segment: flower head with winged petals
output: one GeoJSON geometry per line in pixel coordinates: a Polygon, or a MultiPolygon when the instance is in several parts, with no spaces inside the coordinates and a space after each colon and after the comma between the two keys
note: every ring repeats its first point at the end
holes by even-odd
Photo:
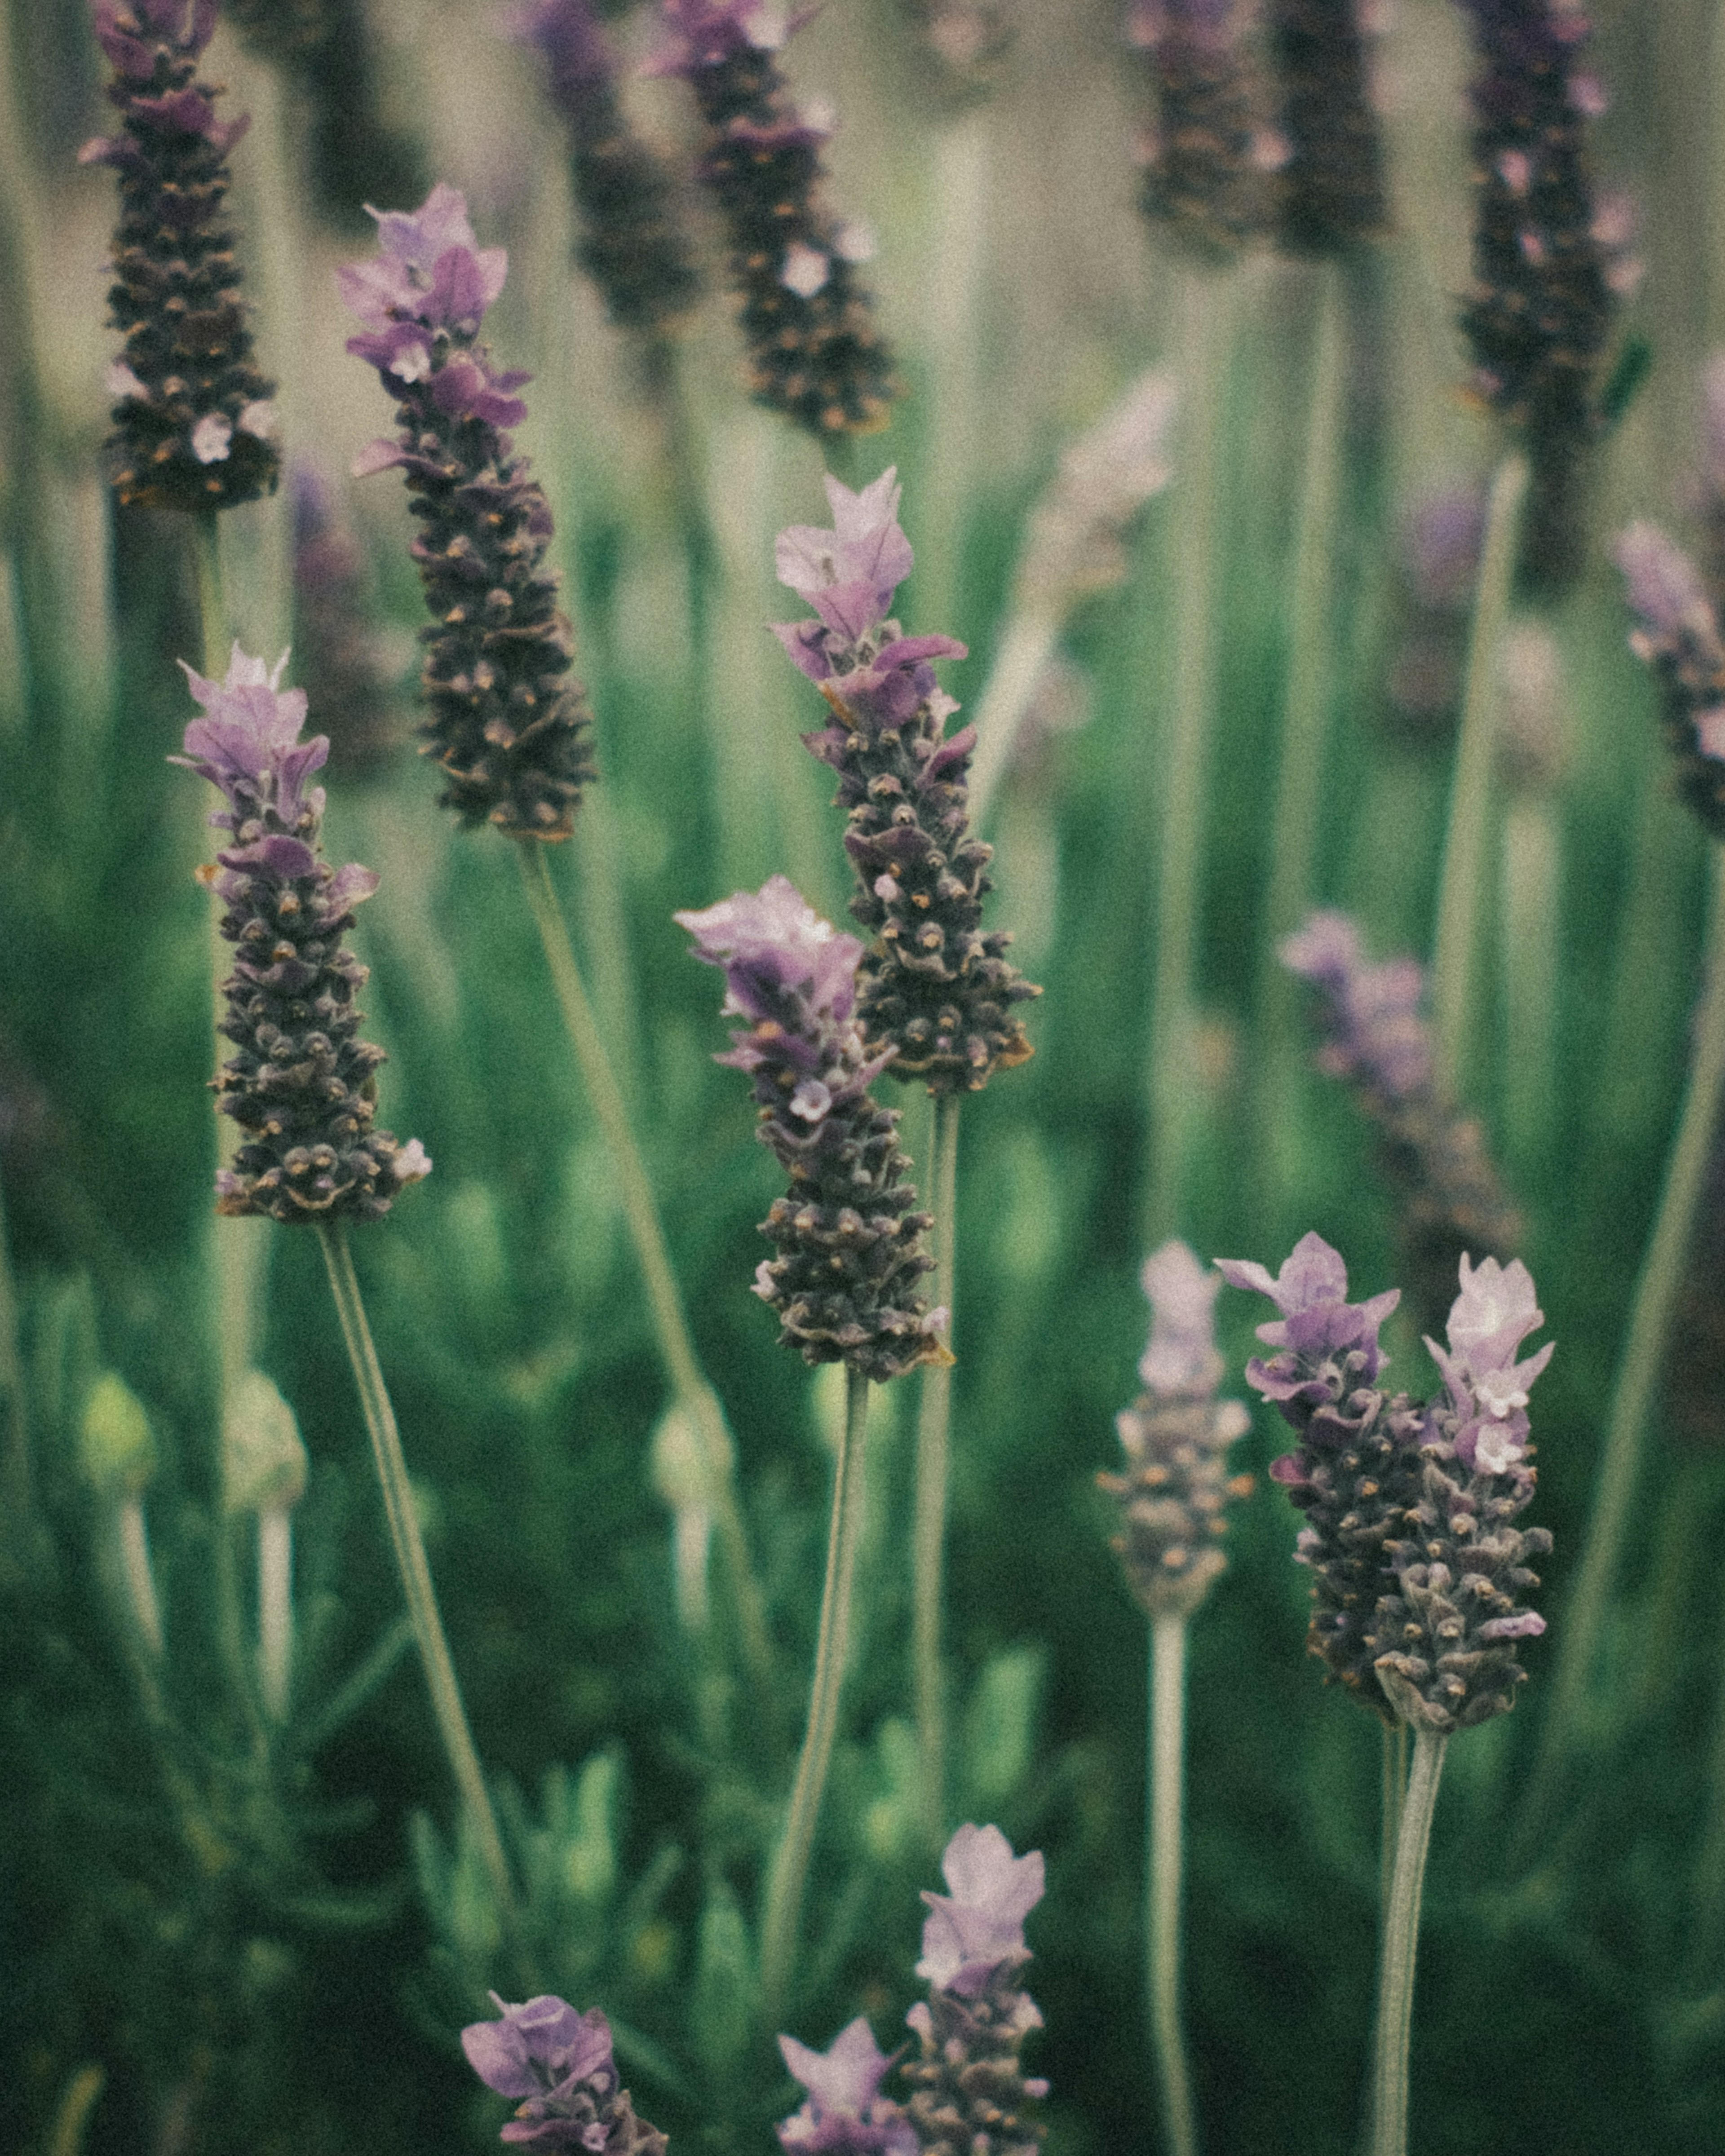
{"type": "Polygon", "coordinates": [[[808,2092],[807,2101],[776,2128],[783,2148],[805,2156],[915,2156],[919,2144],[913,2128],[896,2104],[880,2095],[880,2086],[892,2059],[880,2050],[866,2018],[859,2016],[844,2029],[823,2054],[783,2034],[778,2040],[788,2071],[808,2092]]]}
{"type": "Polygon", "coordinates": [[[1045,1892],[1045,1861],[1038,1851],[1017,1857],[999,1826],[966,1825],[956,1830],[943,1855],[941,1869],[951,1893],[944,1897],[925,1890],[922,1897],[928,1907],[916,1974],[937,1988],[968,1997],[982,1992],[996,1968],[1026,1955],[1023,1921],[1045,1892]]]}

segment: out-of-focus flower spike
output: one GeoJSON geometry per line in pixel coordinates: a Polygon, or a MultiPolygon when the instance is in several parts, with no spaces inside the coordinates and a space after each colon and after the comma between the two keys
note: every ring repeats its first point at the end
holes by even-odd
{"type": "Polygon", "coordinates": [[[705,127],[700,172],[726,222],[756,399],[821,437],[872,432],[884,426],[900,390],[889,348],[874,321],[872,300],[854,273],[860,254],[855,230],[827,204],[819,149],[832,131],[826,115],[796,106],[774,54],[807,17],[764,0],[664,0],[662,37],[649,69],[689,80],[705,127]]]}
{"type": "Polygon", "coordinates": [[[1622,531],[1613,547],[1638,624],[1630,639],[1632,649],[1653,670],[1662,687],[1666,739],[1676,761],[1677,791],[1715,838],[1725,839],[1725,639],[1716,608],[1694,564],[1656,526],[1640,520],[1622,531]]]}
{"type": "Polygon", "coordinates": [[[1232,259],[1250,239],[1268,228],[1272,216],[1270,176],[1286,158],[1287,146],[1263,124],[1241,39],[1248,11],[1241,0],[1133,0],[1127,16],[1127,41],[1145,56],[1153,88],[1158,118],[1140,141],[1139,162],[1144,172],[1140,201],[1144,214],[1186,252],[1217,264],[1232,259]]]}
{"type": "Polygon", "coordinates": [[[911,1163],[897,1147],[898,1112],[879,1108],[867,1091],[893,1052],[866,1047],[858,1020],[858,966],[864,947],[820,920],[786,878],[774,875],[757,894],[741,892],[716,906],[675,916],[694,938],[694,955],[726,973],[725,1011],[747,1021],[718,1060],[751,1074],[761,1118],[757,1134],[786,1168],[793,1185],[761,1225],[777,1252],[757,1269],[754,1290],[779,1316],[782,1344],[796,1347],[810,1364],[842,1360],[851,1372],[880,1382],[944,1357],[945,1310],[929,1311],[917,1283],[933,1266],[921,1242],[932,1221],[902,1175],[911,1163]]]}
{"type": "Polygon", "coordinates": [[[1267,26],[1281,97],[1281,131],[1287,154],[1277,176],[1277,218],[1280,242],[1287,251],[1301,255],[1334,256],[1387,232],[1389,222],[1380,128],[1369,95],[1368,59],[1358,0],[1270,0],[1267,26]]]}
{"type": "Polygon", "coordinates": [[[548,93],[567,131],[573,195],[583,228],[575,249],[577,260],[598,286],[614,323],[650,336],[662,336],[685,316],[700,295],[700,283],[690,244],[677,221],[674,186],[668,172],[630,126],[619,103],[614,60],[593,0],[528,0],[510,18],[513,35],[537,49],[546,64],[548,93]]]}
{"type": "Polygon", "coordinates": [[[781,2146],[793,2156],[917,2156],[921,2143],[899,2105],[880,2093],[880,2085],[893,2060],[880,2050],[866,2018],[859,2016],[845,2028],[822,2054],[783,2034],[778,2039],[788,2070],[808,2093],[803,2104],[776,2128],[781,2146]]]}
{"type": "Polygon", "coordinates": [[[214,511],[274,491],[278,475],[271,387],[254,364],[231,230],[223,218],[228,152],[246,130],[247,120],[218,121],[215,102],[221,90],[196,81],[198,63],[215,28],[213,1],[147,0],[95,0],[95,33],[116,72],[106,95],[121,116],[119,133],[85,144],[80,162],[109,165],[118,175],[122,208],[113,244],[110,320],[126,337],[124,354],[109,372],[115,425],[105,448],[110,479],[121,503],[191,512],[214,511]]]}

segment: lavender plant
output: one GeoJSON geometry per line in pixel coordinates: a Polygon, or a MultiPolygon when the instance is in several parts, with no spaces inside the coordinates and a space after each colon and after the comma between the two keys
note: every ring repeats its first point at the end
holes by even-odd
{"type": "Polygon", "coordinates": [[[1328,257],[1384,234],[1389,223],[1381,134],[1368,90],[1367,52],[1358,0],[1271,0],[1268,25],[1281,95],[1281,130],[1288,152],[1278,172],[1278,231],[1281,245],[1295,254],[1328,257]]]}
{"type": "Polygon", "coordinates": [[[468,2063],[490,2089],[521,2101],[516,2116],[500,2130],[504,2143],[531,2148],[581,2148],[599,2156],[665,2156],[666,2137],[634,2115],[629,2092],[620,2087],[608,2021],[598,2009],[580,2015],[561,1999],[542,1994],[511,2007],[493,1993],[500,2019],[469,2025],[460,2034],[468,2063]]]}
{"type": "Polygon", "coordinates": [[[786,2034],[778,2039],[788,2070],[807,2093],[803,2102],[776,2128],[784,2150],[828,2156],[850,2151],[852,2156],[915,2156],[921,2143],[900,2106],[880,2092],[881,2084],[895,2060],[880,2050],[866,2018],[860,2015],[839,2033],[824,2052],[817,2052],[786,2034]]]}
{"type": "Polygon", "coordinates": [[[1263,228],[1268,205],[1268,173],[1276,155],[1264,132],[1242,41],[1247,12],[1236,0],[1134,0],[1126,19],[1128,43],[1146,56],[1157,105],[1157,119],[1139,140],[1138,160],[1144,173],[1140,205],[1147,218],[1199,260],[1219,265],[1231,259],[1249,238],[1263,228]]]}

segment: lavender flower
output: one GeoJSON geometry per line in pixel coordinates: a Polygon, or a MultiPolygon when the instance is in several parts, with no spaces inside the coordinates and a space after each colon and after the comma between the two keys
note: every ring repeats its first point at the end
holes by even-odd
{"type": "Polygon", "coordinates": [[[939,1339],[946,1312],[929,1312],[916,1283],[933,1265],[920,1247],[932,1216],[915,1209],[916,1191],[901,1178],[911,1163],[896,1145],[897,1113],[875,1105],[867,1088],[894,1053],[865,1047],[858,1020],[857,969],[863,946],[819,918],[786,878],[774,875],[759,891],[675,916],[695,939],[694,956],[726,972],[725,1011],[747,1020],[719,1062],[751,1073],[762,1116],[757,1136],[773,1149],[791,1178],[791,1193],[775,1202],[762,1227],[778,1254],[758,1267],[754,1291],[779,1314],[782,1344],[797,1346],[809,1363],[840,1360],[862,1375],[881,1381],[946,1355],[939,1339]]]}
{"type": "Polygon", "coordinates": [[[95,34],[116,72],[106,95],[122,116],[120,133],[85,144],[79,161],[110,165],[119,175],[122,210],[114,239],[110,321],[125,335],[124,355],[108,370],[115,425],[105,448],[110,481],[122,504],[211,512],[274,490],[279,472],[270,385],[257,371],[240,302],[232,233],[221,215],[228,183],[226,157],[249,121],[216,119],[217,89],[195,81],[197,64],[216,27],[215,0],[97,0],[95,34]]]}
{"type": "Polygon", "coordinates": [[[691,84],[705,129],[700,175],[715,196],[730,238],[732,275],[740,292],[751,388],[756,399],[820,436],[870,432],[886,425],[898,388],[888,346],[873,322],[872,301],[854,277],[855,266],[874,252],[866,228],[839,218],[825,205],[819,151],[832,129],[825,115],[796,107],[773,55],[805,15],[788,17],[775,0],[664,0],[663,36],[649,71],[684,76],[691,84]]]}
{"type": "Polygon", "coordinates": [[[1676,786],[1681,795],[1715,837],[1725,839],[1725,644],[1717,613],[1692,562],[1656,526],[1638,521],[1621,533],[1612,552],[1627,582],[1629,602],[1640,624],[1630,638],[1631,648],[1654,671],[1663,690],[1666,741],[1676,760],[1676,786]]]}
{"type": "Polygon", "coordinates": [[[1586,129],[1606,107],[1604,89],[1581,59],[1591,28],[1574,0],[1461,0],[1472,24],[1481,70],[1472,85],[1476,203],[1473,290],[1459,318],[1475,359],[1474,390],[1522,438],[1532,463],[1532,486],[1525,514],[1522,570],[1536,583],[1558,589],[1572,579],[1582,558],[1577,498],[1587,453],[1605,427],[1600,380],[1620,293],[1634,279],[1613,221],[1596,202],[1589,171],[1586,129]]]}
{"type": "Polygon", "coordinates": [[[1281,244],[1292,254],[1322,256],[1339,254],[1363,240],[1384,236],[1389,223],[1381,135],[1368,94],[1366,54],[1357,0],[1269,0],[1269,33],[1281,92],[1281,130],[1289,153],[1279,173],[1279,223],[1281,244]]]}
{"type": "Polygon", "coordinates": [[[526,416],[516,392],[531,377],[519,372],[497,372],[477,337],[484,315],[501,291],[508,266],[503,249],[478,249],[461,193],[440,182],[416,213],[377,213],[380,254],[337,272],[341,296],[364,327],[346,348],[372,364],[398,402],[398,439],[373,442],[354,463],[356,476],[398,466],[406,472],[411,509],[424,529],[413,545],[432,619],[421,689],[430,711],[421,737],[446,775],[443,799],[469,828],[488,821],[510,837],[555,840],[568,835],[583,786],[593,778],[583,690],[568,677],[573,640],[569,622],[556,604],[556,579],[542,567],[553,528],[549,506],[506,431],[526,416]]]}
{"type": "Polygon", "coordinates": [[[779,2141],[787,2152],[809,2152],[809,2156],[916,2156],[919,2141],[897,2104],[880,2094],[880,2087],[892,2059],[880,2050],[866,2018],[859,2016],[845,2028],[822,2054],[783,2034],[778,2039],[788,2070],[809,2093],[804,2103],[777,2127],[779,2141]]]}
{"type": "Polygon", "coordinates": [[[1295,1555],[1314,1573],[1310,1645],[1355,1698],[1382,1716],[1448,1733],[1509,1710],[1525,1672],[1514,1660],[1513,1642],[1543,1632],[1545,1621],[1517,1599],[1539,1582],[1525,1561],[1551,1548],[1548,1532],[1513,1527],[1535,1491],[1526,1409],[1528,1388],[1548,1361],[1550,1348],[1517,1363],[1515,1350],[1542,1318],[1525,1266],[1460,1261],[1461,1292],[1450,1313],[1447,1351],[1427,1342],[1445,1378],[1445,1390],[1425,1406],[1378,1389],[1378,1327],[1399,1298],[1394,1290],[1358,1306],[1347,1304],[1347,1270],[1340,1256],[1313,1233],[1303,1238],[1275,1281],[1257,1263],[1217,1260],[1230,1285],[1271,1295],[1283,1316],[1258,1332],[1279,1353],[1249,1363],[1246,1377],[1297,1431],[1298,1445],[1269,1470],[1305,1517],[1295,1555]]]}
{"type": "Polygon", "coordinates": [[[913,2091],[906,2109],[920,2146],[930,2156],[1034,2156],[1045,2129],[1022,2116],[1024,2103],[1046,2095],[1047,2082],[1024,2076],[1019,2056],[1024,2035],[1041,2025],[1041,2014],[1018,1980],[1028,1957],[1023,1920],[1044,1893],[1044,1861],[1038,1851],[1017,1858],[999,1827],[965,1825],[952,1835],[942,1860],[949,1895],[923,1894],[929,1907],[917,1974],[929,1984],[929,1999],[911,2007],[906,2022],[920,2041],[920,2056],[902,2070],[913,2091]]]}
{"type": "Polygon", "coordinates": [[[217,1175],[218,1212],[295,1222],[381,1218],[401,1187],[429,1173],[431,1165],[418,1140],[399,1146],[391,1132],[373,1129],[375,1074],[384,1052],[357,1037],[362,1014],[352,1001],[367,972],[341,943],[357,906],[377,890],[375,873],[356,865],[332,871],[320,855],[323,788],[305,783],[327,757],[327,739],[299,740],[307,702],[304,691],[278,689],[285,654],[272,674],[235,644],[226,680],[218,684],[184,669],[204,716],[188,724],[179,763],[211,781],[227,803],[208,819],[232,839],[200,876],[226,905],[219,931],[238,950],[220,1032],[238,1047],[215,1081],[219,1107],[246,1132],[231,1168],[217,1175]]]}
{"type": "Polygon", "coordinates": [[[778,578],[814,608],[816,619],[773,627],[794,665],[819,687],[834,716],[829,726],[803,737],[806,747],[839,773],[839,802],[850,812],[845,843],[860,886],[850,909],[873,940],[861,968],[859,1015],[869,1042],[894,1048],[893,1075],[938,1093],[982,1088],[995,1068],[1023,1063],[1033,1051],[1012,1007],[1040,993],[1004,957],[1010,935],[980,931],[992,849],[968,835],[967,774],[976,735],[969,726],[948,740],[944,721],[958,706],[936,686],[932,660],[967,655],[964,646],[941,634],[906,638],[888,614],[896,588],[911,570],[913,554],[896,518],[901,490],[891,467],[860,493],[826,478],[834,528],[790,526],[778,536],[778,578]]]}
{"type": "Polygon", "coordinates": [[[663,2156],[668,2144],[663,2133],[634,2116],[629,2092],[619,2087],[608,2021],[598,2009],[581,2015],[560,1998],[543,1994],[512,2007],[492,1993],[501,2020],[470,2024],[460,2032],[467,2061],[486,2085],[501,2094],[522,2099],[515,2118],[500,2130],[503,2142],[538,2149],[574,2148],[600,2156],[663,2156]]]}
{"type": "Polygon", "coordinates": [[[1379,1167],[1398,1197],[1398,1236],[1415,1306],[1431,1323],[1445,1306],[1461,1251],[1470,1247],[1511,1255],[1522,1228],[1488,1153],[1479,1122],[1460,1113],[1437,1089],[1430,1024],[1423,1013],[1425,970],[1411,958],[1369,963],[1357,923],[1338,911],[1317,911],[1279,947],[1283,965],[1321,988],[1325,999],[1320,1068],[1349,1082],[1378,1132],[1379,1167]]]}
{"type": "Polygon", "coordinates": [[[1224,1502],[1249,1494],[1252,1479],[1225,1476],[1226,1449],[1250,1426],[1241,1404],[1214,1397],[1224,1368],[1214,1341],[1213,1308],[1221,1276],[1201,1265],[1186,1244],[1171,1240],[1146,1260],[1141,1278],[1153,1314],[1150,1341],[1138,1367],[1145,1391],[1116,1419],[1129,1471],[1098,1475],[1098,1485],[1120,1505],[1122,1529],[1111,1540],[1134,1594],[1149,1615],[1191,1613],[1227,1564],[1219,1546],[1225,1531],[1224,1502]]]}
{"type": "Polygon", "coordinates": [[[1256,116],[1255,90],[1240,44],[1246,10],[1235,0],[1132,0],[1127,22],[1127,38],[1148,61],[1159,121],[1142,138],[1138,157],[1144,174],[1140,201],[1145,217],[1166,228],[1175,243],[1199,259],[1216,263],[1228,261],[1265,222],[1267,209],[1266,175],[1277,157],[1256,116]]]}
{"type": "Polygon", "coordinates": [[[660,336],[693,305],[701,289],[688,242],[675,219],[671,179],[659,160],[631,129],[619,104],[614,63],[593,0],[528,0],[514,18],[515,35],[536,48],[547,64],[549,93],[568,131],[572,192],[583,228],[575,258],[600,290],[611,319],[622,327],[660,336]]]}

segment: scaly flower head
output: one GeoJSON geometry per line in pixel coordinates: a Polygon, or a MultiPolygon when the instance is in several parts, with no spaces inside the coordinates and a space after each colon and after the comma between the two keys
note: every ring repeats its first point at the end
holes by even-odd
{"type": "Polygon", "coordinates": [[[1045,1862],[1040,1851],[1017,1857],[999,1826],[966,1824],[954,1832],[942,1858],[942,1871],[950,1893],[922,1892],[931,1914],[925,1920],[917,1974],[933,1987],[969,1997],[981,1992],[999,1968],[1029,1958],[1024,1935],[1024,1919],[1045,1894],[1045,1862]]]}
{"type": "Polygon", "coordinates": [[[634,2117],[628,2092],[619,2088],[608,2022],[598,2009],[581,2015],[560,1998],[543,1994],[512,2007],[492,1993],[501,2019],[468,2025],[460,2034],[468,2062],[489,2087],[521,2102],[516,2117],[500,2130],[505,2143],[539,2149],[571,2148],[601,2156],[664,2156],[665,2137],[634,2117]]]}
{"type": "Polygon", "coordinates": [[[880,2094],[880,2083],[892,2060],[879,2048],[866,2018],[859,2016],[844,2029],[823,2054],[783,2034],[778,2039],[787,2067],[809,2094],[806,2102],[776,2128],[784,2149],[814,2156],[916,2156],[917,2138],[896,2104],[880,2094]]]}

